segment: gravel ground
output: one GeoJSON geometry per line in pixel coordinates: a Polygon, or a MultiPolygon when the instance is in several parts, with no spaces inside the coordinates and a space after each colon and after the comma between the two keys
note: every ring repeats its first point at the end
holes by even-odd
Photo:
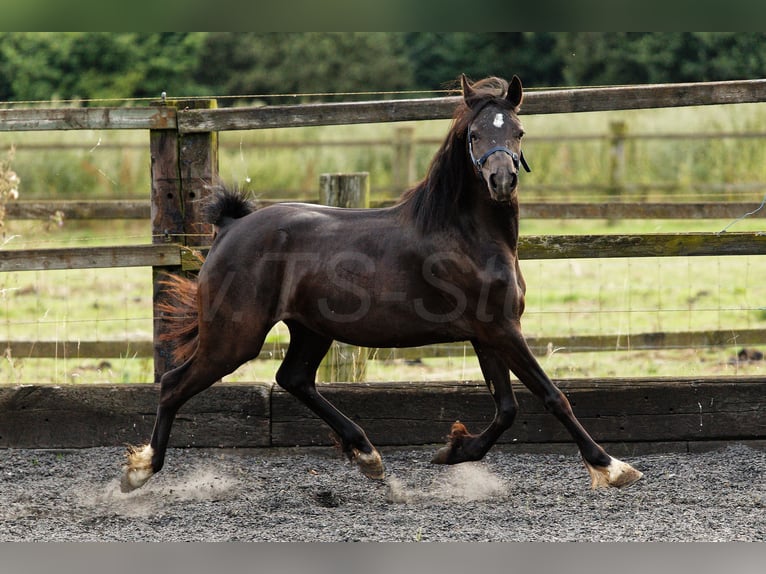
{"type": "Polygon", "coordinates": [[[766,452],[735,444],[719,451],[689,454],[653,454],[625,459],[644,473],[644,478],[630,488],[590,491],[588,474],[576,455],[518,454],[497,446],[483,461],[448,467],[430,465],[431,449],[415,448],[381,449],[389,477],[382,484],[368,480],[330,449],[316,448],[234,451],[170,449],[165,469],[140,490],[124,495],[118,490],[122,448],[98,448],[70,451],[0,450],[0,541],[564,541],[766,541],[766,452]]]}

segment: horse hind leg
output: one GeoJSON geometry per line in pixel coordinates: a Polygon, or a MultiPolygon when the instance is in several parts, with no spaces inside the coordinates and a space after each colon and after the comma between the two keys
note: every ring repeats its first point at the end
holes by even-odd
{"type": "Polygon", "coordinates": [[[509,370],[507,366],[497,354],[474,343],[474,347],[487,385],[494,400],[496,409],[494,418],[486,429],[477,435],[470,434],[465,426],[457,420],[452,426],[447,445],[438,450],[431,462],[437,464],[454,464],[467,461],[480,460],[488,452],[505,430],[511,426],[518,410],[518,405],[511,385],[509,370]]]}
{"type": "Polygon", "coordinates": [[[311,410],[330,426],[340,440],[340,446],[350,461],[358,465],[361,472],[369,478],[379,480],[384,478],[385,474],[381,456],[368,439],[363,429],[343,414],[331,403],[317,391],[315,380],[317,369],[332,343],[331,339],[319,335],[296,323],[287,323],[290,330],[290,345],[276,376],[277,383],[311,410]]]}
{"type": "Polygon", "coordinates": [[[150,442],[139,447],[129,446],[126,455],[126,460],[120,486],[122,492],[129,492],[143,486],[151,477],[162,469],[170,435],[171,428],[176,415],[181,406],[193,396],[210,386],[226,373],[221,373],[220,370],[210,369],[211,365],[197,359],[197,354],[177,368],[164,374],[160,384],[160,397],[150,442]]]}
{"type": "MultiPolygon", "coordinates": [[[[256,356],[260,350],[268,330],[266,329],[254,338],[250,347],[235,350],[231,348],[226,350],[212,349],[210,345],[200,344],[190,359],[178,367],[164,374],[160,383],[160,396],[153,430],[149,443],[139,447],[128,447],[120,485],[121,492],[129,492],[142,486],[163,467],[173,422],[178,411],[190,398],[203,391],[250,359],[256,356]]],[[[214,337],[204,339],[216,341],[214,337]]]]}

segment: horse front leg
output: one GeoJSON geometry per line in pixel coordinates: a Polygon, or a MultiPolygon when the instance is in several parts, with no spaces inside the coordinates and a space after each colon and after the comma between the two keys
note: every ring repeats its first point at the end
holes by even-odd
{"type": "Polygon", "coordinates": [[[454,464],[467,461],[480,460],[495,443],[505,430],[511,426],[518,410],[518,405],[511,384],[508,366],[496,352],[474,342],[474,346],[486,384],[494,400],[496,409],[494,418],[486,429],[477,435],[470,434],[465,426],[457,420],[452,426],[447,445],[438,450],[431,462],[437,464],[454,464]]]}
{"type": "Polygon", "coordinates": [[[594,441],[575,416],[568,400],[564,394],[546,375],[532,354],[520,332],[516,330],[510,338],[506,358],[511,369],[524,385],[535,395],[542,400],[546,408],[563,424],[577,444],[585,465],[591,477],[593,489],[604,487],[625,487],[639,480],[644,475],[628,464],[611,456],[594,441]]]}

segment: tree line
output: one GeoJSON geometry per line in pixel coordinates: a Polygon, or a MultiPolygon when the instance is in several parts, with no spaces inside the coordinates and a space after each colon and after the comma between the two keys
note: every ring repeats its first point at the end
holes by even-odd
{"type": "Polygon", "coordinates": [[[4,32],[0,34],[0,101],[96,100],[158,97],[164,91],[171,97],[246,95],[273,102],[283,101],[283,95],[310,94],[302,99],[329,99],[325,94],[370,92],[431,91],[454,87],[461,72],[475,79],[489,75],[508,77],[517,73],[528,87],[605,85],[766,78],[766,32],[685,32],[677,33],[577,32],[439,33],[435,32],[383,33],[277,33],[195,32],[141,33],[79,32],[64,33],[4,32]]]}

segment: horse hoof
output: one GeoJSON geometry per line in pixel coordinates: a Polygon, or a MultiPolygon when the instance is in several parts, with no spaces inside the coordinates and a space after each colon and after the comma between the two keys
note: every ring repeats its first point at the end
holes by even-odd
{"type": "Polygon", "coordinates": [[[353,449],[352,459],[358,466],[361,472],[368,478],[375,480],[383,480],[385,477],[385,472],[381,457],[377,450],[375,449],[370,453],[364,453],[355,449],[353,449]]]}
{"type": "Polygon", "coordinates": [[[132,470],[126,470],[121,477],[120,486],[121,493],[129,493],[139,488],[145,484],[151,476],[151,472],[132,470]]]}
{"type": "Polygon", "coordinates": [[[432,464],[451,464],[450,460],[452,456],[453,450],[452,446],[446,446],[441,448],[436,452],[431,461],[432,464]]]}
{"type": "Polygon", "coordinates": [[[466,455],[463,449],[463,444],[466,439],[473,439],[476,437],[470,434],[464,424],[459,421],[455,421],[452,425],[448,437],[448,444],[437,451],[431,461],[432,464],[455,464],[469,460],[466,455]]]}
{"type": "Polygon", "coordinates": [[[121,492],[126,493],[130,492],[144,485],[154,473],[151,463],[153,453],[153,449],[148,445],[139,448],[130,446],[126,454],[127,462],[124,469],[120,484],[121,492]]]}
{"type": "Polygon", "coordinates": [[[609,465],[605,467],[595,467],[584,461],[592,481],[591,487],[593,490],[604,487],[614,487],[621,488],[629,486],[639,480],[644,474],[628,464],[615,458],[611,458],[609,465]]]}

